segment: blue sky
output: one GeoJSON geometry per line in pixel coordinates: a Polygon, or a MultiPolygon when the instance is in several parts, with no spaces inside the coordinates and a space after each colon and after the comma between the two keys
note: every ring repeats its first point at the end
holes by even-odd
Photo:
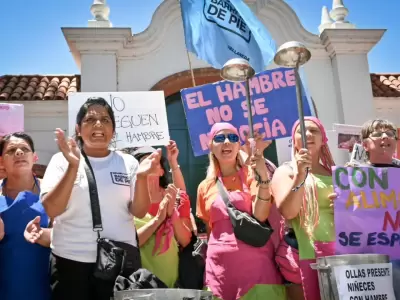
{"type": "MultiPolygon", "coordinates": [[[[37,1],[13,0],[11,1],[1,1],[0,6],[1,13],[0,24],[0,75],[9,74],[72,74],[80,73],[73,60],[61,31],[61,27],[86,27],[88,20],[92,18],[90,11],[91,0],[43,0],[37,1]]],[[[400,0],[346,0],[345,4],[350,12],[348,19],[359,28],[388,29],[381,42],[370,52],[370,71],[378,73],[400,73],[400,61],[399,57],[400,41],[400,28],[399,24],[400,0]]],[[[150,24],[153,13],[162,0],[108,0],[111,11],[110,18],[115,27],[131,27],[134,34],[143,31],[150,24]]],[[[333,0],[285,0],[298,15],[304,27],[313,33],[317,33],[320,22],[322,5],[326,5],[330,10],[333,0]]]]}

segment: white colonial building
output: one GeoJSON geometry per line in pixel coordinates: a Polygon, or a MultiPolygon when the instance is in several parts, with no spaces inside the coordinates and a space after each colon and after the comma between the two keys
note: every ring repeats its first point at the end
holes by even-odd
{"type": "MultiPolygon", "coordinates": [[[[35,140],[42,169],[36,172],[41,173],[51,157],[57,150],[53,135],[54,128],[59,127],[66,129],[68,125],[67,110],[68,92],[131,91],[164,90],[171,136],[176,141],[181,151],[180,161],[190,193],[193,199],[198,183],[204,176],[206,157],[193,157],[179,90],[193,85],[184,39],[181,12],[178,0],[164,0],[153,14],[152,22],[145,31],[133,35],[130,28],[114,28],[109,20],[109,9],[105,2],[96,0],[91,9],[94,17],[85,28],[61,28],[76,63],[80,70],[80,75],[5,75],[0,78],[0,102],[24,103],[25,107],[25,127],[35,140]]],[[[272,35],[278,46],[288,41],[300,41],[312,52],[312,58],[304,67],[308,89],[315,103],[319,117],[328,129],[335,123],[360,125],[367,120],[379,116],[400,124],[400,74],[369,74],[368,53],[380,41],[386,29],[357,29],[346,18],[348,12],[341,1],[335,0],[330,13],[326,7],[322,8],[322,20],[318,35],[306,31],[292,8],[283,0],[246,0],[248,4],[272,35]]],[[[190,54],[190,60],[197,85],[220,81],[219,72],[190,54]]],[[[286,152],[287,144],[279,142],[273,144],[267,151],[270,159],[277,162],[277,152],[286,152]]],[[[333,147],[335,159],[339,164],[347,160],[347,154],[333,147]]]]}

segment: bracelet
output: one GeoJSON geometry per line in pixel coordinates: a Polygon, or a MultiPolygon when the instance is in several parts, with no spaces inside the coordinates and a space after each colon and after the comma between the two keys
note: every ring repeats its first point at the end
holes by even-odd
{"type": "Polygon", "coordinates": [[[261,180],[261,176],[257,173],[256,174],[255,179],[257,182],[257,187],[262,184],[267,185],[272,181],[269,178],[266,180],[265,181],[261,180]]]}
{"type": "Polygon", "coordinates": [[[271,196],[268,198],[267,199],[263,198],[262,198],[257,195],[257,199],[261,200],[261,201],[269,203],[267,202],[271,202],[271,196]]]}
{"type": "Polygon", "coordinates": [[[299,190],[305,183],[306,179],[308,175],[308,170],[307,168],[305,179],[297,186],[291,189],[294,193],[295,192],[299,190]]]}
{"type": "Polygon", "coordinates": [[[261,185],[269,185],[271,181],[272,180],[268,179],[265,181],[263,181],[259,178],[258,177],[257,183],[257,187],[259,187],[261,185]]]}
{"type": "Polygon", "coordinates": [[[180,169],[180,165],[177,165],[176,167],[172,169],[172,167],[169,171],[169,173],[171,173],[179,169],[180,169]]]}
{"type": "Polygon", "coordinates": [[[297,186],[293,188],[292,189],[293,192],[295,192],[299,190],[305,183],[305,181],[304,181],[297,186]]]}

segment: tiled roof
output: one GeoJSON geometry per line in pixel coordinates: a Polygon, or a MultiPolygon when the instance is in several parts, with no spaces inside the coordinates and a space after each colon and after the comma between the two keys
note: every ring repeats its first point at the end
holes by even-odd
{"type": "MultiPolygon", "coordinates": [[[[69,92],[80,92],[80,75],[6,75],[4,76],[0,76],[0,101],[4,101],[39,100],[68,100],[67,96],[69,92]]],[[[378,74],[372,73],[371,78],[372,88],[374,97],[400,97],[400,74],[378,74]]]]}
{"type": "Polygon", "coordinates": [[[3,76],[0,76],[0,101],[31,100],[67,100],[67,96],[69,92],[76,92],[80,90],[80,75],[7,75],[3,76]]]}
{"type": "Polygon", "coordinates": [[[375,97],[400,97],[400,74],[376,74],[372,73],[371,76],[373,95],[375,97]]]}

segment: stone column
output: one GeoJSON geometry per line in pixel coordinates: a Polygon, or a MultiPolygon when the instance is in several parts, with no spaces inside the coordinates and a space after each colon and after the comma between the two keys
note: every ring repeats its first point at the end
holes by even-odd
{"type": "Polygon", "coordinates": [[[380,29],[373,30],[365,29],[324,29],[320,37],[322,42],[330,56],[332,64],[333,78],[336,95],[336,102],[338,109],[338,121],[351,125],[361,125],[367,120],[375,117],[375,112],[367,53],[379,42],[385,31],[380,29]]]}

